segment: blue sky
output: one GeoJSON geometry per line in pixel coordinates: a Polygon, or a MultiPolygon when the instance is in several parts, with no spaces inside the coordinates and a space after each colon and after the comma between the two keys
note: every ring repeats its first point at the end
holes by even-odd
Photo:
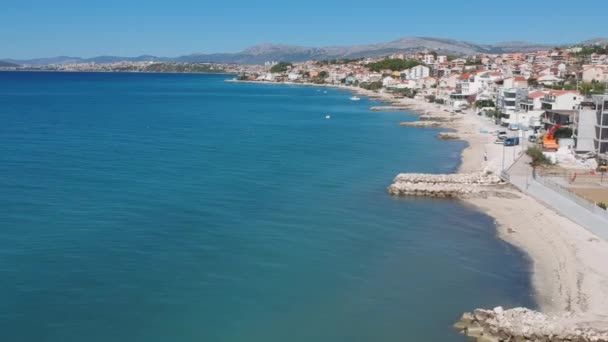
{"type": "Polygon", "coordinates": [[[163,56],[174,56],[192,53],[235,52],[259,43],[280,43],[310,46],[349,45],[387,41],[406,36],[427,36],[459,39],[482,43],[510,40],[525,40],[544,43],[569,43],[591,38],[608,36],[608,0],[594,0],[575,2],[562,0],[456,1],[382,1],[332,1],[328,0],[288,1],[225,0],[221,1],[165,1],[151,0],[134,2],[126,0],[84,1],[24,1],[3,0],[0,6],[0,58],[28,58],[64,55],[88,57],[100,55],[134,56],[144,54],[163,56]]]}

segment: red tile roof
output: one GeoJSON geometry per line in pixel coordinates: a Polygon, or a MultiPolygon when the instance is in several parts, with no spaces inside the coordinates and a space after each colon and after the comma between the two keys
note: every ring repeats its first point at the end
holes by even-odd
{"type": "Polygon", "coordinates": [[[532,98],[533,99],[543,97],[545,96],[545,93],[541,91],[536,91],[528,94],[528,98],[532,98]]]}
{"type": "Polygon", "coordinates": [[[560,96],[566,94],[578,94],[578,92],[573,90],[553,90],[549,92],[549,95],[556,96],[560,96]]]}

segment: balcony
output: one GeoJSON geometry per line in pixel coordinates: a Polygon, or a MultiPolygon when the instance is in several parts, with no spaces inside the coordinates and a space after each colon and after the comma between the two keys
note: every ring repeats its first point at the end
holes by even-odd
{"type": "Polygon", "coordinates": [[[550,96],[546,96],[541,99],[541,102],[550,103],[554,103],[555,101],[555,97],[550,96]]]}

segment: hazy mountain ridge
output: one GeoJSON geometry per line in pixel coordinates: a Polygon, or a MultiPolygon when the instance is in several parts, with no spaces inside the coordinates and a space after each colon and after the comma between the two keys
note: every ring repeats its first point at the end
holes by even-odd
{"type": "Polygon", "coordinates": [[[20,65],[15,63],[4,61],[0,61],[0,68],[10,68],[19,67],[20,65]]]}
{"type": "MultiPolygon", "coordinates": [[[[175,57],[160,57],[145,55],[135,57],[101,56],[90,58],[71,57],[65,56],[24,60],[5,59],[4,61],[17,64],[39,66],[53,64],[88,63],[96,63],[100,64],[124,61],[135,62],[148,61],[194,63],[194,62],[252,64],[259,64],[268,61],[281,61],[298,62],[302,61],[341,58],[377,57],[398,52],[418,52],[427,50],[439,53],[463,56],[484,53],[505,53],[526,52],[552,48],[556,45],[533,43],[522,41],[501,42],[489,45],[449,39],[426,37],[406,37],[388,42],[373,44],[347,46],[309,47],[280,44],[263,44],[254,46],[237,53],[193,54],[175,57]]],[[[608,44],[608,38],[595,38],[579,43],[584,45],[601,44],[608,44]]]]}

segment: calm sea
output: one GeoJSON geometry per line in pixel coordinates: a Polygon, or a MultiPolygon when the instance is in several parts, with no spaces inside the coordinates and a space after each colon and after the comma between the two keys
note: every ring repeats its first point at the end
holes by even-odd
{"type": "Polygon", "coordinates": [[[226,83],[227,75],[194,75],[82,73],[4,73],[0,74],[0,341],[90,342],[291,341],[463,341],[450,327],[462,312],[478,307],[533,305],[527,260],[519,251],[496,239],[492,219],[455,201],[390,198],[385,190],[397,172],[451,172],[457,168],[463,143],[436,140],[437,130],[398,127],[397,122],[416,119],[403,112],[370,112],[371,100],[349,101],[349,93],[333,89],[226,83]]]}

